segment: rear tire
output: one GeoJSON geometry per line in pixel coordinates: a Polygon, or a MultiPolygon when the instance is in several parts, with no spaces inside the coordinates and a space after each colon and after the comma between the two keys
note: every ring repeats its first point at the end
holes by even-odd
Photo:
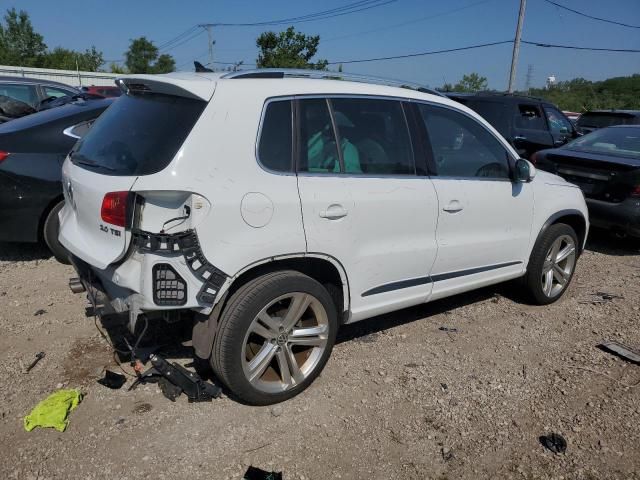
{"type": "Polygon", "coordinates": [[[573,228],[566,224],[558,223],[547,228],[538,239],[532,251],[524,281],[526,291],[533,303],[540,305],[550,304],[561,298],[569,286],[574,274],[578,256],[578,238],[573,228]]]}
{"type": "Polygon", "coordinates": [[[64,206],[64,201],[61,201],[53,207],[46,217],[43,227],[43,238],[46,245],[57,260],[61,263],[66,264],[70,264],[67,251],[58,240],[60,226],[58,214],[64,206]]]}
{"type": "Polygon", "coordinates": [[[221,315],[210,360],[213,369],[217,376],[240,401],[253,405],[269,405],[289,399],[306,389],[322,371],[329,357],[334,344],[338,326],[336,307],[326,289],[315,280],[296,271],[279,271],[263,275],[248,282],[231,296],[221,315]]]}

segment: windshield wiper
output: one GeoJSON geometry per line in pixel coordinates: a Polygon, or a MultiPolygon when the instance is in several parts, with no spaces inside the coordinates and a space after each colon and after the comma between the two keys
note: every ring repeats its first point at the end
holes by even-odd
{"type": "Polygon", "coordinates": [[[106,166],[95,162],[89,159],[85,156],[81,154],[76,153],[72,153],[70,157],[73,163],[92,167],[102,169],[109,171],[116,171],[116,169],[111,167],[106,166]]]}

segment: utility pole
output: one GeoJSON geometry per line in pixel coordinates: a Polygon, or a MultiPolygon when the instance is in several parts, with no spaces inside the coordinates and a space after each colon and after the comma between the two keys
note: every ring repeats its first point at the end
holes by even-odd
{"type": "Polygon", "coordinates": [[[516,72],[521,39],[522,29],[524,19],[526,4],[526,0],[520,0],[520,4],[518,20],[515,38],[513,48],[512,60],[509,79],[508,92],[513,93],[515,84],[516,72]]]}
{"type": "Polygon", "coordinates": [[[212,29],[214,25],[212,24],[200,24],[199,27],[204,28],[207,30],[208,40],[208,55],[209,61],[208,65],[213,65],[213,44],[214,46],[213,34],[212,29]]]}

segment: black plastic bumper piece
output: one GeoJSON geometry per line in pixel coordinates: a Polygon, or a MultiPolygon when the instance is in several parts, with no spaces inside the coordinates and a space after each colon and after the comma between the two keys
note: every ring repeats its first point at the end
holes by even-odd
{"type": "Polygon", "coordinates": [[[182,253],[189,268],[194,275],[204,283],[196,297],[199,302],[211,306],[214,302],[218,292],[229,276],[208,262],[201,249],[195,229],[173,234],[159,234],[138,230],[132,230],[133,246],[142,252],[163,253],[182,253]]]}

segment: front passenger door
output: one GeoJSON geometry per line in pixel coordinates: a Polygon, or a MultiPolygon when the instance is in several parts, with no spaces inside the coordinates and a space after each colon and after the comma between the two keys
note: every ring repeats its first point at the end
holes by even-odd
{"type": "Polygon", "coordinates": [[[436,175],[431,177],[438,196],[439,209],[436,235],[438,254],[430,274],[433,284],[432,299],[438,298],[519,275],[523,270],[527,257],[533,211],[533,193],[531,184],[511,182],[510,152],[495,134],[473,117],[451,108],[421,104],[418,108],[431,148],[436,175]]]}

